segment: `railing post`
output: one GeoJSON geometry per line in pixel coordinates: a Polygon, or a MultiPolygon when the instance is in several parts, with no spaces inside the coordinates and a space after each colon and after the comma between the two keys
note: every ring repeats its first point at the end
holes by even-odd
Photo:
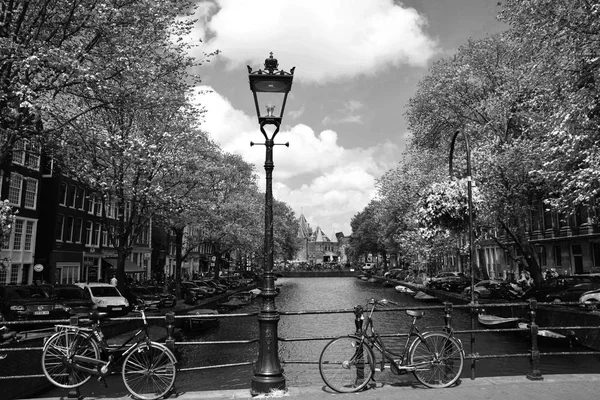
{"type": "Polygon", "coordinates": [[[175,352],[175,340],[174,336],[175,320],[175,316],[173,312],[166,312],[165,317],[167,336],[165,344],[172,352],[175,352]]]}
{"type": "Polygon", "coordinates": [[[444,302],[444,316],[445,326],[444,330],[449,333],[451,330],[451,321],[452,317],[453,305],[451,302],[444,302]]]}
{"type": "Polygon", "coordinates": [[[534,298],[529,300],[530,314],[530,330],[531,340],[530,361],[530,370],[526,377],[530,380],[543,380],[543,377],[539,368],[540,354],[538,347],[538,327],[535,321],[536,315],[537,302],[534,298]]]}
{"type": "MultiPolygon", "coordinates": [[[[75,399],[79,400],[83,399],[83,397],[80,392],[78,387],[73,387],[75,388],[70,388],[68,392],[67,399],[75,399]]],[[[71,316],[69,322],[71,326],[78,326],[79,324],[79,320],[78,316],[71,316]]],[[[72,385],[73,374],[70,374],[69,379],[69,383],[71,383],[72,385]]]]}

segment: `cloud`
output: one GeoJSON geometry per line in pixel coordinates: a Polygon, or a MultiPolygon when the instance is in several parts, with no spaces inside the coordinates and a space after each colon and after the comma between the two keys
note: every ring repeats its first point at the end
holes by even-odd
{"type": "Polygon", "coordinates": [[[385,69],[402,65],[423,66],[439,51],[436,41],[426,34],[427,20],[415,10],[388,0],[372,0],[355,2],[311,0],[296,1],[264,0],[243,1],[233,0],[214,0],[200,3],[201,7],[195,12],[199,22],[191,36],[195,40],[201,38],[205,44],[197,50],[203,52],[221,50],[221,59],[226,61],[229,68],[237,68],[249,64],[255,69],[260,68],[271,51],[279,59],[281,68],[287,70],[296,65],[295,80],[319,84],[329,81],[341,81],[361,75],[372,76],[385,69]]]}
{"type": "MultiPolygon", "coordinates": [[[[396,165],[400,151],[398,147],[390,142],[380,143],[368,148],[344,148],[338,142],[338,133],[332,130],[315,131],[305,124],[297,124],[290,127],[284,127],[276,137],[276,143],[290,142],[290,148],[277,146],[274,151],[273,193],[276,198],[287,203],[299,215],[302,210],[307,219],[313,226],[320,225],[327,235],[334,231],[342,231],[347,235],[351,233],[349,225],[351,218],[365,207],[375,194],[375,182],[383,173],[396,165]]],[[[255,165],[260,178],[259,185],[264,191],[264,165],[265,152],[262,146],[249,147],[250,141],[262,142],[262,136],[255,120],[239,110],[234,109],[229,101],[209,87],[198,87],[195,100],[207,109],[202,127],[226,151],[241,154],[245,160],[255,165]]]]}
{"type": "Polygon", "coordinates": [[[338,124],[349,123],[362,124],[363,122],[362,116],[355,112],[363,107],[363,105],[360,101],[354,100],[349,100],[344,103],[341,108],[333,112],[338,116],[327,116],[322,120],[323,125],[333,125],[338,124]]]}

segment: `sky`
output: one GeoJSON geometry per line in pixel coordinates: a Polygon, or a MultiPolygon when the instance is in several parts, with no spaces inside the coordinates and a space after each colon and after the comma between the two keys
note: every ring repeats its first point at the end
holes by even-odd
{"type": "Polygon", "coordinates": [[[264,142],[258,123],[253,97],[248,82],[248,65],[254,70],[264,68],[264,61],[272,51],[282,70],[288,71],[295,66],[293,85],[287,101],[280,131],[275,138],[276,143],[289,143],[289,147],[274,146],[273,196],[291,206],[297,217],[303,214],[313,229],[319,227],[330,239],[336,231],[350,236],[352,217],[363,210],[376,195],[376,182],[386,171],[396,168],[410,136],[404,116],[408,102],[416,92],[418,84],[434,61],[451,55],[470,39],[480,39],[507,28],[495,19],[499,9],[497,0],[330,0],[203,0],[197,2],[196,26],[188,39],[198,46],[191,53],[199,58],[216,50],[221,52],[195,70],[203,80],[196,92],[195,101],[206,109],[201,127],[226,151],[241,154],[246,161],[255,164],[261,190],[265,190],[265,146],[250,146],[250,142],[264,142]]]}

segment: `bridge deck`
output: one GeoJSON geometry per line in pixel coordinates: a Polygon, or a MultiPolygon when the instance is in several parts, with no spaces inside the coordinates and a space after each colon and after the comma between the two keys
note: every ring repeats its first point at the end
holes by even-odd
{"type": "MultiPolygon", "coordinates": [[[[415,386],[411,383],[397,382],[393,384],[377,384],[373,387],[358,394],[333,394],[326,386],[289,387],[287,394],[275,393],[273,395],[252,397],[249,390],[201,391],[189,392],[170,397],[179,400],[207,400],[281,398],[321,400],[325,399],[332,400],[350,398],[357,400],[390,400],[394,399],[411,400],[480,400],[485,399],[538,400],[587,400],[597,398],[600,388],[600,374],[566,375],[545,375],[543,380],[535,381],[529,380],[523,376],[468,379],[463,379],[458,386],[445,389],[427,389],[415,386]]],[[[121,400],[130,400],[129,396],[114,398],[121,400]]],[[[46,400],[58,400],[61,398],[46,398],[46,400]]],[[[102,395],[101,399],[109,399],[102,395]]]]}

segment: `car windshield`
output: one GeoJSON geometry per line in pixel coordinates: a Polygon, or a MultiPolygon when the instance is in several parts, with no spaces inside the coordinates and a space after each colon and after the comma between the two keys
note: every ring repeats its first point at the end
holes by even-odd
{"type": "Polygon", "coordinates": [[[98,297],[121,297],[120,293],[118,291],[115,287],[111,286],[100,286],[96,287],[92,287],[90,288],[93,296],[98,297]]]}
{"type": "Polygon", "coordinates": [[[69,287],[67,288],[55,288],[56,297],[60,299],[75,300],[87,300],[91,298],[88,292],[82,289],[75,287],[69,287]]]}
{"type": "Polygon", "coordinates": [[[138,288],[134,288],[133,287],[132,292],[139,294],[151,294],[147,288],[139,287],[138,288]]]}
{"type": "Polygon", "coordinates": [[[47,293],[39,287],[33,286],[18,286],[10,287],[6,287],[7,298],[18,299],[43,298],[48,298],[47,293]]]}

